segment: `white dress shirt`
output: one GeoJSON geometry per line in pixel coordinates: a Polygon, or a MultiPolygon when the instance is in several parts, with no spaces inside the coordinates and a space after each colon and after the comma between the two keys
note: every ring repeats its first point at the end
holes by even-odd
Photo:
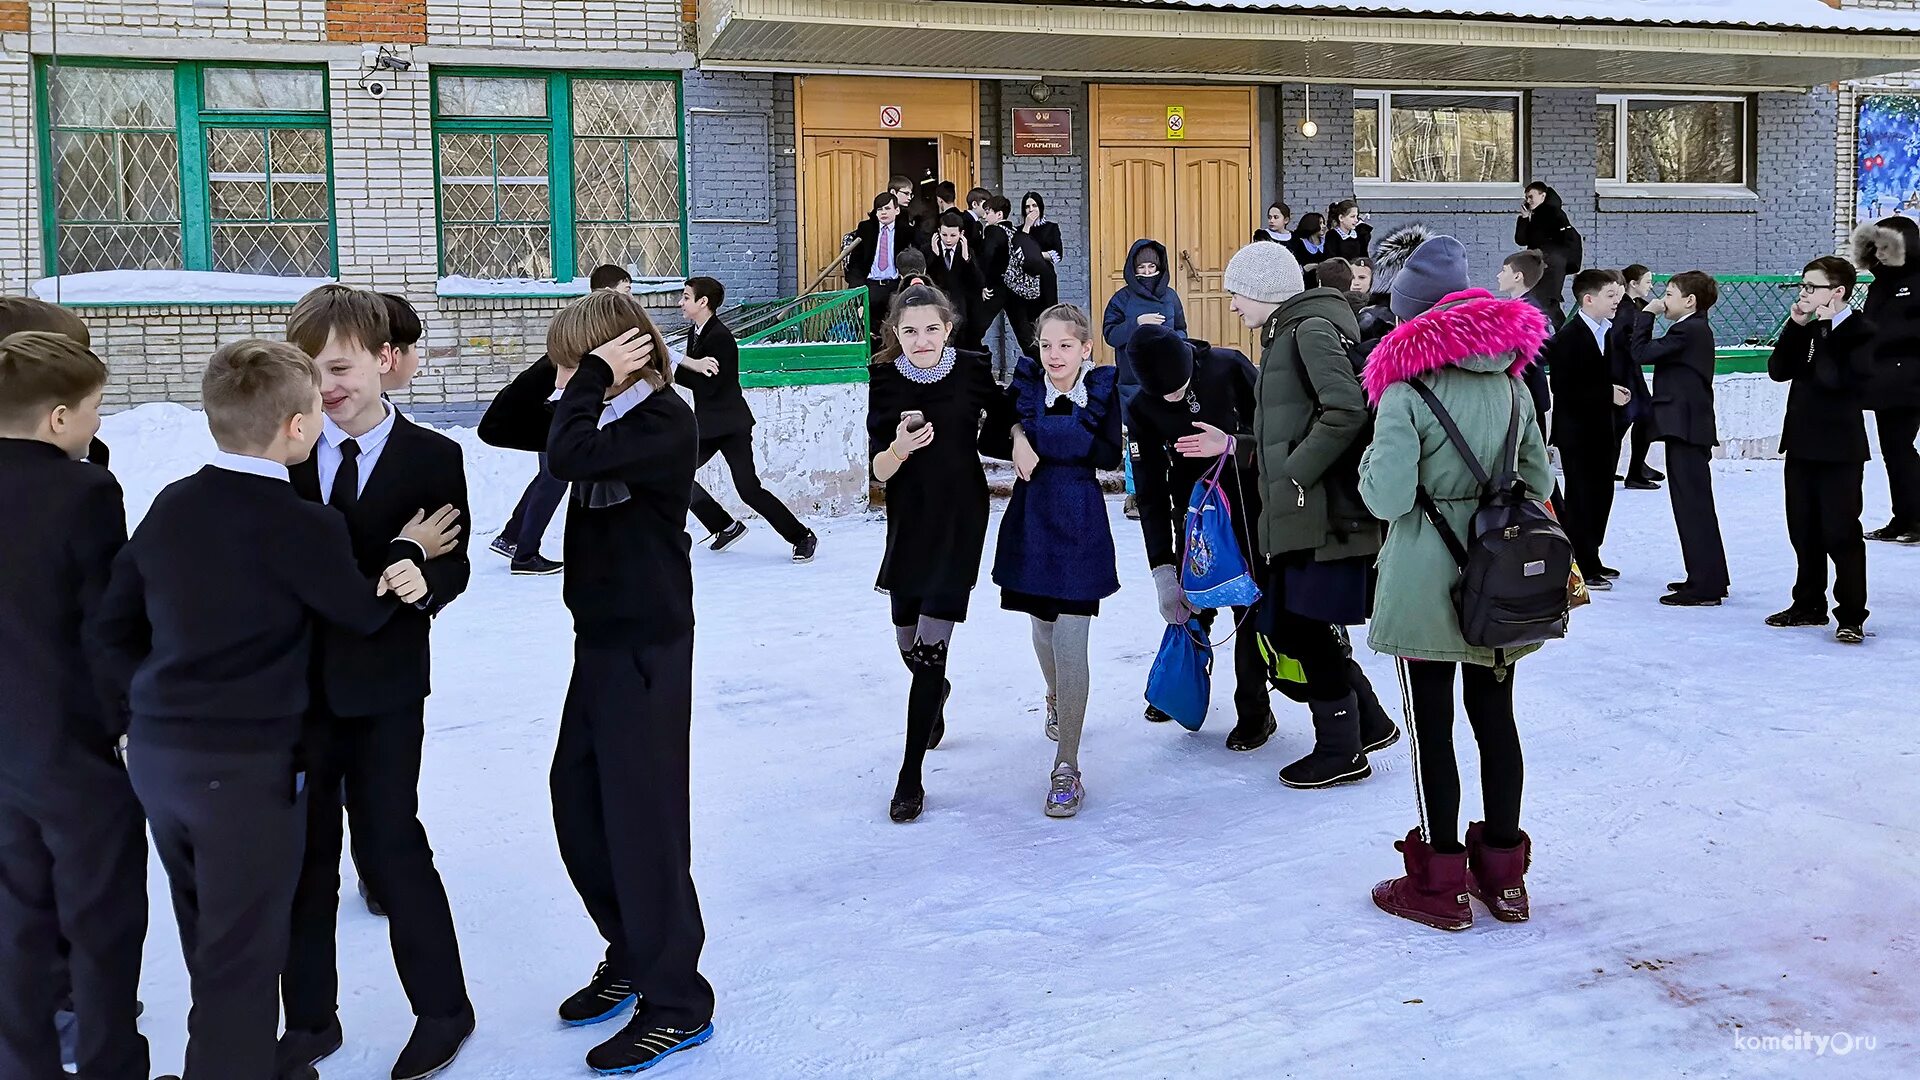
{"type": "Polygon", "coordinates": [[[1588,327],[1594,336],[1600,354],[1605,357],[1608,351],[1607,344],[1607,336],[1612,326],[1612,321],[1595,319],[1581,309],[1578,314],[1588,327]]]}
{"type": "Polygon", "coordinates": [[[285,481],[290,481],[289,471],[284,464],[255,456],[237,454],[218,450],[209,461],[214,467],[229,471],[285,481]]]}
{"type": "Polygon", "coordinates": [[[351,437],[359,447],[357,496],[363,493],[395,424],[397,414],[392,405],[383,400],[384,417],[376,426],[361,436],[350,436],[329,417],[323,418],[323,433],[314,450],[319,480],[319,490],[323,499],[330,500],[335,479],[344,458],[339,446],[351,437]]]}

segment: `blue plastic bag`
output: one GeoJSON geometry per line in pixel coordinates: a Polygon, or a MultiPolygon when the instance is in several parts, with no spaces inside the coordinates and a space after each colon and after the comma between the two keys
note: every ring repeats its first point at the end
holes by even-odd
{"type": "Polygon", "coordinates": [[[1219,480],[1229,457],[1223,454],[1212,468],[1194,485],[1184,525],[1184,540],[1181,567],[1181,582],[1190,606],[1197,610],[1231,607],[1252,607],[1261,596],[1234,531],[1230,505],[1219,480]]]}
{"type": "Polygon", "coordinates": [[[1190,732],[1199,730],[1204,722],[1209,706],[1213,653],[1204,628],[1196,619],[1185,624],[1168,626],[1151,670],[1146,689],[1146,702],[1169,716],[1190,732]]]}

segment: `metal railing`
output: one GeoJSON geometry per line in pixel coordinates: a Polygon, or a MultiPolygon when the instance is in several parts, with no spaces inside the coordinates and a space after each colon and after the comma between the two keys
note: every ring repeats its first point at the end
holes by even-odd
{"type": "Polygon", "coordinates": [[[742,384],[748,386],[810,385],[864,381],[871,357],[869,335],[869,302],[866,288],[816,293],[781,302],[778,310],[785,316],[747,332],[740,332],[742,384]]]}
{"type": "MultiPolygon", "coordinates": [[[[1769,349],[1776,343],[1797,295],[1800,274],[1788,275],[1715,275],[1719,289],[1718,300],[1707,316],[1719,349],[1769,349]]],[[[1863,275],[1851,297],[1856,310],[1865,302],[1865,287],[1871,280],[1871,275],[1863,275]]],[[[1668,276],[1656,277],[1657,284],[1663,286],[1668,276]]]]}

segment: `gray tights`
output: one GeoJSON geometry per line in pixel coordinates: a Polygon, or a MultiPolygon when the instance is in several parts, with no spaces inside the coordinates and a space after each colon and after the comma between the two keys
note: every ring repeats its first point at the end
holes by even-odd
{"type": "Polygon", "coordinates": [[[1035,618],[1031,619],[1034,648],[1054,706],[1059,736],[1056,764],[1065,763],[1079,769],[1078,756],[1088,701],[1090,683],[1088,653],[1091,617],[1064,615],[1052,622],[1035,618]]]}

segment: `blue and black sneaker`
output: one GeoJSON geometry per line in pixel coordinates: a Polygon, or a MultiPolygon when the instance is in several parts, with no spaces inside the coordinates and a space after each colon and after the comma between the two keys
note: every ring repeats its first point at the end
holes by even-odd
{"type": "Polygon", "coordinates": [[[618,1035],[590,1051],[585,1059],[589,1067],[601,1075],[622,1075],[646,1071],[658,1065],[671,1055],[703,1044],[714,1035],[714,1027],[710,1021],[690,1030],[670,1027],[649,1018],[642,1012],[637,1014],[618,1035]]]}
{"type": "Polygon", "coordinates": [[[614,974],[607,963],[601,962],[589,984],[565,1000],[559,1007],[559,1017],[567,1026],[587,1026],[610,1020],[638,1000],[632,982],[614,974]]]}

